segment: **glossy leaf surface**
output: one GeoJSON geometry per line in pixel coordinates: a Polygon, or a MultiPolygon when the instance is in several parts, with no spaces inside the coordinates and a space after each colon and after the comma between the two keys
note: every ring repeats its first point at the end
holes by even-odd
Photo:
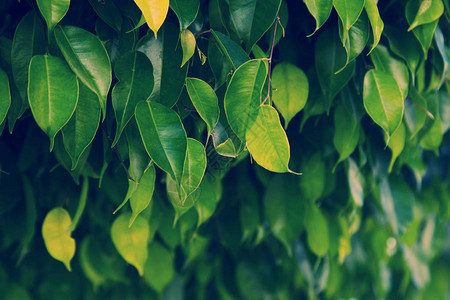
{"type": "Polygon", "coordinates": [[[333,1],[331,0],[304,0],[304,2],[310,12],[314,18],[316,22],[316,27],[314,31],[310,36],[316,32],[328,19],[331,13],[331,11],[333,7],[333,1]]]}
{"type": "Polygon", "coordinates": [[[337,12],[342,22],[343,26],[343,43],[345,44],[348,34],[349,29],[353,26],[360,16],[365,4],[365,0],[333,0],[333,5],[337,12]]]}
{"type": "Polygon", "coordinates": [[[365,3],[365,10],[367,13],[369,20],[371,24],[373,40],[371,49],[370,49],[369,53],[377,46],[381,38],[381,35],[383,31],[384,27],[384,23],[380,16],[378,9],[376,0],[366,0],[365,3]]]}
{"type": "Polygon", "coordinates": [[[46,21],[49,31],[52,31],[57,24],[58,24],[68,11],[70,4],[70,0],[36,0],[37,4],[41,13],[46,21]]]}
{"type": "Polygon", "coordinates": [[[148,207],[152,198],[155,186],[156,172],[153,163],[145,170],[140,179],[139,182],[130,199],[130,205],[132,210],[132,214],[129,223],[129,227],[131,227],[138,216],[142,211],[148,207]]]}
{"type": "Polygon", "coordinates": [[[183,171],[181,179],[181,191],[183,201],[196,190],[199,186],[202,180],[205,173],[206,167],[207,162],[205,149],[202,143],[192,138],[188,138],[187,143],[187,148],[186,157],[184,162],[183,171]]]}
{"type": "Polygon", "coordinates": [[[180,34],[180,41],[183,52],[183,57],[181,65],[181,67],[188,62],[190,58],[194,55],[196,46],[196,41],[195,37],[192,33],[192,32],[187,29],[186,29],[181,33],[180,34]]]}
{"type": "Polygon", "coordinates": [[[423,1],[413,0],[407,2],[406,9],[408,11],[414,11],[416,12],[415,16],[408,29],[409,32],[416,27],[425,24],[433,22],[437,19],[443,14],[444,10],[444,6],[441,0],[433,0],[423,1]]]}
{"type": "Polygon", "coordinates": [[[154,33],[155,39],[159,30],[166,18],[168,12],[169,6],[169,0],[135,0],[135,2],[141,11],[149,27],[154,33]]]}
{"type": "Polygon", "coordinates": [[[178,20],[180,24],[180,32],[185,30],[194,22],[200,7],[200,3],[199,0],[170,0],[170,8],[174,11],[177,16],[178,20]]]}

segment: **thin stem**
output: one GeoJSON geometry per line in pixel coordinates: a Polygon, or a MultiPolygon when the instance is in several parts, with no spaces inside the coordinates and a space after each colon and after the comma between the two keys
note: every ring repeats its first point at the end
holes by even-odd
{"type": "Polygon", "coordinates": [[[433,115],[426,109],[414,101],[413,99],[409,98],[415,106],[419,108],[421,110],[429,117],[434,120],[435,119],[433,115]]]}
{"type": "Polygon", "coordinates": [[[270,55],[268,59],[267,60],[269,61],[268,80],[268,86],[267,95],[266,97],[261,104],[262,105],[264,105],[266,101],[270,98],[271,80],[272,62],[273,56],[273,52],[276,38],[277,26],[280,21],[278,14],[277,15],[275,21],[273,36],[270,52],[270,55]]]}
{"type": "Polygon", "coordinates": [[[72,224],[69,229],[70,232],[74,231],[81,217],[86,205],[88,192],[89,188],[89,180],[87,176],[84,176],[81,194],[80,199],[72,224]]]}

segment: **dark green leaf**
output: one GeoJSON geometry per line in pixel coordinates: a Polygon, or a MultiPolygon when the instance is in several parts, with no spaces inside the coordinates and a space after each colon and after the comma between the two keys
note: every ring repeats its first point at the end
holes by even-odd
{"type": "Polygon", "coordinates": [[[232,40],[223,34],[219,32],[215,31],[211,29],[211,32],[217,43],[218,47],[222,53],[227,59],[232,66],[235,70],[241,66],[244,63],[250,59],[248,55],[243,51],[241,47],[232,40]]]}
{"type": "Polygon", "coordinates": [[[9,108],[11,103],[11,97],[9,81],[7,74],[0,68],[0,124],[2,124],[6,117],[9,108]]]}
{"type": "Polygon", "coordinates": [[[200,6],[199,0],[170,0],[170,8],[174,11],[178,18],[180,25],[180,32],[185,30],[193,23],[197,16],[200,6]]]}
{"type": "Polygon", "coordinates": [[[122,16],[119,9],[115,4],[113,0],[104,0],[100,1],[96,0],[89,0],[90,4],[99,17],[107,24],[117,32],[121,32],[122,20],[122,16]]]}

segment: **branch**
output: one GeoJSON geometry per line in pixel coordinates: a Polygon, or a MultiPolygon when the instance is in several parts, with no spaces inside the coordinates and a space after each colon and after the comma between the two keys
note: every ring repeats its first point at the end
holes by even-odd
{"type": "Polygon", "coordinates": [[[264,105],[266,101],[270,98],[271,80],[272,61],[273,57],[273,52],[276,38],[277,26],[279,22],[280,24],[280,19],[278,15],[278,13],[275,20],[275,22],[273,36],[272,43],[270,51],[270,55],[268,59],[265,59],[269,61],[268,80],[268,86],[267,95],[266,97],[261,104],[262,105],[264,105]]]}

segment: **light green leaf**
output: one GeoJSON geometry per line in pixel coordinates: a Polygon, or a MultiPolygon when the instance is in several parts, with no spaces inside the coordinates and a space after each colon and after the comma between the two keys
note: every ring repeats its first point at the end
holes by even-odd
{"type": "Polygon", "coordinates": [[[378,44],[381,38],[381,34],[382,34],[384,28],[384,24],[380,16],[377,5],[377,1],[375,0],[366,0],[365,3],[365,9],[369,18],[370,23],[371,23],[373,38],[373,43],[371,48],[368,54],[373,51],[378,44]]]}
{"type": "Polygon", "coordinates": [[[285,120],[285,128],[287,128],[290,121],[298,112],[302,110],[305,105],[308,98],[309,86],[308,79],[303,71],[295,65],[283,62],[275,66],[272,72],[272,79],[271,83],[274,90],[272,94],[274,104],[285,120]]]}
{"type": "MultiPolygon", "coordinates": [[[[434,33],[439,21],[439,18],[431,22],[421,25],[412,29],[412,32],[419,42],[422,48],[424,57],[426,60],[428,53],[428,51],[431,45],[434,35],[434,33]]],[[[415,0],[413,1],[408,1],[405,10],[405,14],[408,24],[412,25],[418,11],[418,6],[420,3],[420,1],[415,0]]],[[[435,0],[427,0],[422,3],[430,3],[435,0]]]]}
{"type": "Polygon", "coordinates": [[[353,201],[358,207],[362,207],[364,202],[364,188],[365,180],[363,175],[354,160],[350,156],[347,161],[348,161],[347,176],[348,183],[351,197],[353,201]]]}
{"type": "Polygon", "coordinates": [[[76,108],[78,99],[78,82],[75,75],[61,58],[57,57],[37,55],[33,57],[30,63],[28,86],[28,94],[29,104],[34,118],[39,126],[50,138],[50,150],[53,150],[54,140],[55,136],[70,119],[76,108]]]}
{"type": "Polygon", "coordinates": [[[154,102],[143,101],[136,106],[135,116],[144,145],[147,152],[157,166],[170,175],[178,184],[181,180],[187,148],[187,140],[186,133],[179,117],[174,111],[161,104],[154,102]]]}
{"type": "Polygon", "coordinates": [[[53,31],[55,27],[62,19],[66,14],[69,8],[70,4],[70,0],[36,0],[39,10],[45,19],[49,31],[53,31]]]}
{"type": "Polygon", "coordinates": [[[2,124],[6,117],[9,108],[11,104],[11,97],[9,81],[7,74],[0,68],[0,124],[2,124]]]}
{"type": "Polygon", "coordinates": [[[251,126],[256,117],[258,108],[261,102],[261,93],[266,79],[267,73],[266,63],[261,60],[251,60],[241,65],[234,73],[227,88],[224,100],[224,106],[227,119],[230,126],[239,139],[243,142],[245,142],[247,129],[251,126]]]}
{"type": "Polygon", "coordinates": [[[137,217],[143,210],[147,208],[150,203],[151,202],[155,186],[156,172],[153,164],[151,164],[144,172],[137,185],[130,199],[130,204],[132,211],[132,215],[130,218],[128,227],[131,227],[135,221],[137,217]]]}
{"type": "Polygon", "coordinates": [[[324,192],[326,183],[326,168],[324,159],[320,153],[316,153],[311,156],[305,156],[302,165],[303,176],[300,177],[300,188],[303,197],[312,203],[316,201],[321,197],[324,192]]]}
{"type": "Polygon", "coordinates": [[[434,150],[437,156],[439,152],[438,149],[441,144],[443,139],[442,122],[439,115],[437,114],[434,120],[428,120],[431,124],[426,127],[426,131],[424,135],[422,136],[420,140],[420,144],[424,149],[429,150],[434,150]]]}
{"type": "Polygon", "coordinates": [[[180,33],[180,41],[183,52],[183,57],[181,65],[181,67],[195,54],[196,41],[195,37],[190,30],[186,29],[184,31],[180,33]]]}
{"type": "Polygon", "coordinates": [[[281,0],[229,0],[229,8],[231,19],[237,30],[240,39],[244,41],[248,54],[253,46],[264,34],[271,26],[274,22],[281,4],[281,0]]]}
{"type": "Polygon", "coordinates": [[[113,28],[116,32],[120,33],[122,28],[122,17],[121,13],[119,9],[116,5],[113,0],[105,0],[101,1],[95,0],[89,0],[89,2],[92,7],[97,14],[109,27],[113,28]]]}
{"type": "Polygon", "coordinates": [[[379,45],[378,47],[371,52],[370,56],[374,65],[376,70],[380,70],[391,74],[395,79],[402,93],[402,99],[404,100],[408,94],[409,84],[409,73],[407,68],[405,64],[401,61],[392,56],[389,52],[388,48],[383,45],[379,45]]]}
{"type": "Polygon", "coordinates": [[[383,179],[379,185],[380,199],[381,205],[388,222],[389,222],[395,235],[401,235],[406,232],[406,230],[413,217],[414,195],[405,181],[400,176],[392,176],[388,179],[383,179]]]}
{"type": "Polygon", "coordinates": [[[313,253],[320,257],[325,255],[329,249],[329,235],[327,221],[325,217],[319,209],[315,204],[308,204],[308,211],[305,215],[305,227],[307,235],[307,242],[309,247],[313,253]]]}
{"type": "Polygon", "coordinates": [[[308,37],[312,36],[328,19],[332,10],[333,4],[333,0],[303,0],[312,16],[313,16],[316,22],[316,27],[313,33],[311,33],[308,37]]]}
{"type": "Polygon", "coordinates": [[[343,26],[343,32],[342,37],[343,45],[345,45],[349,29],[353,26],[360,16],[365,4],[365,0],[333,0],[333,5],[337,12],[339,16],[343,26]]]}
{"type": "Polygon", "coordinates": [[[163,246],[158,242],[156,241],[148,245],[148,258],[144,266],[144,278],[147,283],[155,290],[160,294],[163,292],[168,285],[173,279],[175,275],[174,260],[173,255],[163,246]]]}
{"type": "Polygon", "coordinates": [[[229,62],[235,70],[239,68],[242,64],[251,59],[249,57],[242,48],[227,36],[217,31],[211,30],[211,34],[215,39],[219,48],[222,53],[224,57],[226,57],[229,62]]]}
{"type": "Polygon", "coordinates": [[[384,34],[387,38],[389,42],[390,50],[397,55],[403,59],[407,64],[409,69],[413,75],[413,79],[416,70],[419,64],[420,59],[421,55],[421,51],[420,46],[417,41],[414,37],[413,34],[404,32],[397,28],[393,26],[385,26],[384,34]]]}
{"type": "Polygon", "coordinates": [[[131,229],[128,225],[131,215],[127,213],[116,218],[111,227],[111,238],[117,250],[124,260],[135,267],[138,271],[140,276],[143,276],[144,269],[144,265],[147,259],[148,252],[147,247],[150,228],[148,223],[144,218],[137,216],[131,229]]]}
{"type": "Polygon", "coordinates": [[[163,27],[157,40],[150,31],[137,43],[136,50],[142,52],[147,55],[151,62],[153,67],[154,85],[153,91],[149,100],[158,102],[167,106],[171,107],[175,105],[182,91],[185,81],[188,68],[187,64],[180,68],[183,58],[183,51],[178,42],[179,32],[175,25],[167,22],[163,27]]]}
{"type": "MultiPolygon", "coordinates": [[[[390,173],[392,170],[394,163],[396,159],[400,154],[403,150],[405,146],[406,136],[406,128],[404,124],[403,125],[403,121],[398,128],[392,135],[389,141],[388,146],[391,150],[392,151],[392,155],[390,163],[388,172],[390,173]]],[[[388,138],[385,134],[385,139],[386,143],[388,138]]]]}
{"type": "Polygon", "coordinates": [[[363,97],[365,109],[374,121],[376,123],[390,136],[401,124],[404,108],[402,93],[393,76],[383,71],[375,70],[370,70],[365,74],[364,83],[363,97]]]}
{"type": "Polygon", "coordinates": [[[441,74],[442,77],[440,85],[442,85],[446,79],[450,69],[450,52],[448,55],[449,50],[446,50],[445,41],[443,34],[439,26],[437,26],[435,32],[435,40],[437,48],[442,58],[443,63],[442,76],[441,74]]]}
{"type": "Polygon", "coordinates": [[[354,60],[354,59],[361,54],[367,44],[369,37],[370,29],[369,25],[369,21],[366,13],[363,13],[352,27],[348,31],[348,38],[344,41],[343,28],[341,22],[339,28],[339,35],[347,54],[347,59],[346,64],[343,68],[350,62],[354,60]]]}
{"type": "Polygon", "coordinates": [[[64,57],[72,70],[82,82],[94,92],[98,96],[104,119],[106,115],[106,108],[107,96],[111,83],[112,77],[110,59],[102,43],[98,37],[87,31],[78,27],[72,26],[56,26],[55,31],[56,41],[64,57]]]}
{"type": "Polygon", "coordinates": [[[101,113],[100,105],[97,96],[88,88],[83,84],[79,82],[79,97],[76,109],[69,121],[62,129],[64,146],[72,161],[72,169],[76,168],[79,159],[82,154],[91,143],[95,136],[99,125],[101,113]]]}
{"type": "Polygon", "coordinates": [[[328,104],[326,108],[328,112],[333,100],[341,89],[346,85],[353,75],[355,67],[354,61],[347,64],[347,55],[339,40],[338,34],[333,30],[329,29],[321,34],[315,44],[315,66],[320,85],[322,89],[322,93],[325,97],[328,104]]]}
{"type": "Polygon", "coordinates": [[[63,262],[68,270],[71,271],[70,261],[72,260],[75,252],[75,240],[71,236],[71,232],[69,229],[72,223],[71,219],[67,211],[60,207],[59,208],[55,208],[48,213],[45,218],[42,227],[42,234],[47,250],[52,257],[57,260],[63,262]]]}
{"type": "Polygon", "coordinates": [[[176,14],[180,24],[180,32],[186,30],[195,20],[197,16],[200,6],[199,0],[170,0],[170,7],[176,14]]]}
{"type": "Polygon", "coordinates": [[[304,222],[305,210],[304,202],[299,195],[300,193],[297,182],[298,179],[292,175],[282,175],[276,174],[271,180],[266,190],[264,197],[264,214],[272,233],[277,239],[281,241],[290,254],[292,252],[292,248],[294,243],[299,237],[302,231],[304,222]]]}
{"type": "Polygon", "coordinates": [[[212,134],[213,129],[215,128],[218,122],[220,113],[218,103],[218,99],[216,94],[212,88],[205,82],[200,79],[194,78],[186,78],[186,88],[192,103],[201,117],[207,125],[208,130],[208,134],[212,134]]]}
{"type": "Polygon", "coordinates": [[[246,131],[246,141],[248,149],[254,160],[261,166],[270,171],[279,173],[288,172],[292,172],[288,167],[290,156],[290,148],[286,133],[281,125],[277,111],[272,106],[264,105],[259,108],[258,113],[253,123],[250,125],[246,131]]]}
{"type": "Polygon", "coordinates": [[[116,135],[111,147],[115,146],[119,139],[123,130],[132,117],[135,111],[136,105],[141,101],[148,99],[153,89],[154,84],[153,75],[153,70],[152,65],[148,58],[143,53],[132,51],[122,56],[114,63],[114,75],[118,78],[119,82],[114,85],[111,96],[116,118],[116,135]]]}
{"type": "Polygon", "coordinates": [[[182,202],[184,202],[188,196],[192,194],[199,186],[202,180],[205,173],[207,160],[206,159],[206,154],[205,149],[202,143],[192,138],[188,138],[187,143],[187,148],[186,157],[184,163],[183,171],[181,179],[181,190],[182,202]]]}
{"type": "Polygon", "coordinates": [[[444,12],[444,6],[441,0],[424,0],[426,1],[418,0],[409,0],[406,5],[406,11],[412,11],[415,16],[412,22],[407,21],[411,24],[407,31],[410,31],[416,27],[421,25],[430,23],[438,19],[444,12]]]}

